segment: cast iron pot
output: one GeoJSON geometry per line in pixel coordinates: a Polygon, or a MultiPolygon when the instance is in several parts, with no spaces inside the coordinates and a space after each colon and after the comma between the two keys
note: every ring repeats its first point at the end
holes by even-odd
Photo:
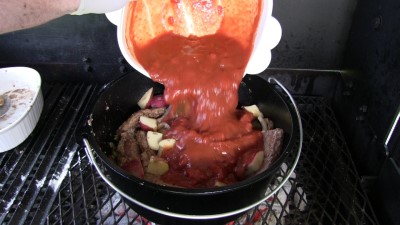
{"type": "MultiPolygon", "coordinates": [[[[131,114],[139,109],[137,103],[140,98],[150,87],[154,87],[156,93],[162,93],[163,86],[138,73],[134,72],[125,75],[114,81],[104,86],[102,90],[93,99],[86,109],[86,116],[77,129],[77,137],[85,143],[86,153],[104,181],[124,197],[128,205],[139,214],[154,222],[162,224],[222,224],[233,220],[264,201],[278,190],[271,191],[268,187],[276,178],[276,172],[285,161],[288,155],[295,151],[296,159],[290,172],[282,181],[282,185],[293,171],[300,153],[302,140],[302,133],[300,117],[295,104],[286,99],[293,99],[283,86],[278,83],[286,93],[276,90],[277,85],[273,85],[258,76],[250,75],[244,77],[239,89],[239,106],[244,105],[257,104],[264,115],[272,119],[276,127],[282,128],[285,132],[284,136],[283,151],[277,160],[267,170],[245,180],[229,186],[204,189],[187,189],[161,186],[130,175],[119,167],[108,158],[111,150],[110,143],[115,141],[114,137],[117,129],[131,114]]],[[[270,82],[278,82],[271,77],[270,82]]]]}

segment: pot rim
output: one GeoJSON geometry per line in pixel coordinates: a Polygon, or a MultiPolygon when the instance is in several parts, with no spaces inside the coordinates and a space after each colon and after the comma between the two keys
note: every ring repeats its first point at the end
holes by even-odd
{"type": "MultiPolygon", "coordinates": [[[[242,189],[261,180],[281,167],[290,151],[293,151],[293,146],[296,141],[291,139],[296,135],[292,134],[287,146],[279,157],[269,168],[254,176],[234,184],[221,187],[189,189],[175,187],[165,186],[153,183],[126,173],[124,170],[113,163],[100,148],[95,140],[93,135],[87,135],[93,133],[90,127],[85,120],[84,130],[86,131],[81,137],[85,146],[86,153],[89,158],[91,163],[95,168],[105,182],[125,198],[138,205],[151,211],[172,217],[188,219],[215,219],[230,216],[241,213],[254,207],[263,202],[278,191],[285,183],[293,172],[299,159],[302,147],[303,137],[303,133],[301,119],[297,106],[293,98],[288,91],[279,81],[274,78],[269,78],[267,83],[276,83],[285,93],[289,98],[292,104],[289,108],[292,118],[293,124],[297,123],[299,132],[298,136],[299,140],[297,152],[293,165],[288,171],[289,171],[278,186],[268,194],[266,192],[264,197],[240,209],[222,213],[207,215],[192,215],[167,211],[148,205],[133,198],[115,185],[102,171],[99,165],[98,166],[92,151],[95,151],[98,156],[106,167],[113,170],[123,177],[148,188],[159,191],[190,196],[194,196],[215,195],[233,191],[238,189],[242,189]]],[[[121,76],[120,78],[104,86],[97,96],[99,96],[106,90],[108,86],[125,76],[121,76]]],[[[292,132],[296,132],[294,128],[296,126],[292,125],[292,132]]],[[[97,102],[97,97],[92,100],[97,102]]],[[[91,106],[86,109],[91,111],[91,106]]]]}

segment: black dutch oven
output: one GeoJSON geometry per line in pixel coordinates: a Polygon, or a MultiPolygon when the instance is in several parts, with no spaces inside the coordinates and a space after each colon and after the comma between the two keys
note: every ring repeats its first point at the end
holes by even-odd
{"type": "MultiPolygon", "coordinates": [[[[106,85],[102,89],[87,107],[86,115],[77,130],[77,138],[84,141],[87,154],[105,182],[124,197],[128,205],[139,214],[154,222],[162,224],[222,224],[233,220],[264,201],[276,191],[271,191],[269,185],[276,180],[276,172],[285,161],[288,155],[294,151],[297,157],[290,172],[292,172],[297,162],[301,150],[302,134],[300,117],[295,102],[291,103],[289,99],[293,100],[289,93],[273,77],[269,82],[257,76],[248,75],[244,77],[239,90],[239,107],[243,105],[257,104],[264,115],[272,119],[276,127],[284,129],[284,139],[283,150],[280,156],[269,168],[254,176],[235,184],[222,187],[203,189],[189,189],[161,186],[130,175],[115,164],[108,157],[111,151],[110,142],[114,142],[114,138],[117,129],[131,114],[139,109],[137,102],[150,87],[154,87],[156,93],[162,93],[163,86],[138,73],[134,72],[125,75],[106,85]],[[269,83],[277,82],[285,91],[276,91],[277,86],[269,83]]],[[[290,174],[285,177],[282,182],[282,186],[290,174]]]]}

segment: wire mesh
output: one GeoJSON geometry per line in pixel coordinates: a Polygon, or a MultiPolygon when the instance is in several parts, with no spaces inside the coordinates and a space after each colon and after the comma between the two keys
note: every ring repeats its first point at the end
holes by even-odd
{"type": "MultiPolygon", "coordinates": [[[[237,220],[229,224],[237,224],[375,224],[373,213],[369,211],[368,201],[360,188],[358,176],[352,163],[351,158],[332,111],[327,103],[323,98],[311,97],[295,97],[301,113],[305,132],[303,152],[295,171],[281,189],[266,201],[253,209],[237,220]]],[[[152,224],[152,222],[138,215],[126,204],[122,198],[105,184],[97,175],[94,169],[90,166],[83,149],[80,149],[79,154],[71,171],[78,175],[70,177],[66,183],[74,184],[79,183],[81,187],[77,189],[80,193],[71,194],[59,199],[59,202],[70,202],[74,207],[61,208],[58,204],[54,204],[49,219],[52,214],[68,216],[70,221],[94,224],[152,224]],[[71,208],[80,208],[78,212],[71,210],[71,208]],[[90,207],[84,207],[85,202],[90,207]],[[81,197],[74,200],[74,196],[81,197]]],[[[70,189],[75,185],[67,185],[59,192],[73,193],[75,189],[70,189]]],[[[49,220],[47,224],[57,224],[60,220],[49,220]]],[[[281,174],[286,174],[287,168],[281,168],[281,174]]],[[[283,179],[283,175],[277,179],[283,179]]],[[[63,224],[68,221],[63,220],[63,224]]]]}
{"type": "MultiPolygon", "coordinates": [[[[84,106],[100,87],[80,84],[72,85],[51,84],[44,92],[47,105],[39,122],[38,127],[28,140],[14,150],[0,154],[0,223],[35,224],[154,224],[133,211],[121,196],[104,183],[90,163],[81,144],[72,137],[73,130],[82,114],[84,106]]],[[[294,172],[279,190],[267,200],[249,211],[242,217],[229,223],[229,225],[250,224],[364,224],[378,224],[367,198],[361,187],[359,177],[356,171],[344,139],[329,103],[322,97],[295,96],[302,118],[304,136],[302,154],[294,172]]],[[[282,175],[290,166],[281,168],[282,175]]],[[[277,181],[283,178],[278,176],[277,181]]]]}

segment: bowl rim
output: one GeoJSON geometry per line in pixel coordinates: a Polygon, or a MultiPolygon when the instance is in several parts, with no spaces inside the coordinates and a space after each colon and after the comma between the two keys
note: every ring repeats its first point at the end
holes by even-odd
{"type": "MultiPolygon", "coordinates": [[[[128,10],[128,6],[126,6],[115,14],[118,14],[119,20],[117,24],[117,39],[118,45],[123,56],[128,63],[130,65],[136,70],[143,75],[150,78],[149,73],[137,62],[132,54],[128,49],[125,37],[126,19],[128,10]]],[[[261,36],[267,32],[263,32],[264,28],[268,22],[270,18],[274,18],[272,17],[273,5],[273,0],[262,0],[262,11],[266,13],[261,13],[261,16],[259,20],[258,27],[262,29],[257,30],[254,40],[253,51],[257,48],[261,41],[265,39],[261,39],[261,36]]],[[[253,74],[254,69],[248,68],[246,67],[243,77],[247,74],[253,74]]],[[[114,24],[116,20],[114,15],[109,14],[110,20],[114,24]]],[[[271,59],[270,54],[271,56],[271,48],[268,54],[269,58],[266,67],[268,67],[271,59]]],[[[253,58],[252,54],[249,58],[248,66],[253,58]]],[[[279,40],[281,35],[279,34],[279,40]]]]}
{"type": "MultiPolygon", "coordinates": [[[[293,173],[299,159],[302,147],[303,135],[301,120],[296,104],[290,94],[280,82],[273,78],[265,83],[277,82],[280,87],[284,89],[285,93],[290,99],[292,103],[291,105],[285,101],[291,115],[292,121],[292,132],[298,132],[294,128],[298,125],[299,133],[298,138],[299,140],[297,152],[293,165],[288,171],[287,175],[273,191],[259,200],[240,209],[228,212],[208,215],[192,215],[172,212],[153,207],[133,198],[127,194],[106,177],[106,175],[102,176],[102,172],[98,166],[92,152],[93,150],[101,160],[101,164],[107,168],[112,170],[123,177],[128,179],[140,185],[145,186],[150,189],[159,192],[170,193],[188,196],[202,196],[211,194],[216,195],[240,189],[244,189],[248,186],[261,180],[281,167],[290,152],[294,150],[294,145],[297,140],[294,139],[296,135],[292,134],[287,146],[282,152],[279,158],[269,167],[263,171],[251,177],[233,184],[221,187],[188,189],[161,185],[145,180],[129,174],[110,160],[107,156],[101,149],[94,137],[94,132],[86,120],[84,120],[83,127],[78,135],[86,146],[85,151],[91,162],[94,165],[105,182],[124,197],[138,205],[150,210],[161,214],[179,218],[194,219],[210,219],[226,217],[240,213],[250,209],[261,203],[277,192],[289,178],[292,173],[293,173]]],[[[130,74],[130,72],[113,81],[103,86],[101,90],[97,94],[86,109],[87,111],[86,115],[90,116],[93,108],[98,99],[111,85],[130,74]]],[[[273,88],[273,90],[282,99],[281,94],[273,88]]],[[[248,76],[254,77],[252,74],[248,76]]]]}
{"type": "Polygon", "coordinates": [[[32,111],[32,107],[37,100],[38,97],[41,91],[42,80],[40,75],[38,71],[30,67],[16,66],[17,67],[12,67],[0,68],[0,77],[7,73],[9,71],[13,73],[21,71],[27,74],[26,76],[34,76],[31,80],[35,81],[36,88],[37,89],[31,90],[35,92],[35,94],[32,99],[33,99],[32,102],[20,117],[4,128],[0,130],[0,135],[11,129],[17,125],[32,111]]]}

